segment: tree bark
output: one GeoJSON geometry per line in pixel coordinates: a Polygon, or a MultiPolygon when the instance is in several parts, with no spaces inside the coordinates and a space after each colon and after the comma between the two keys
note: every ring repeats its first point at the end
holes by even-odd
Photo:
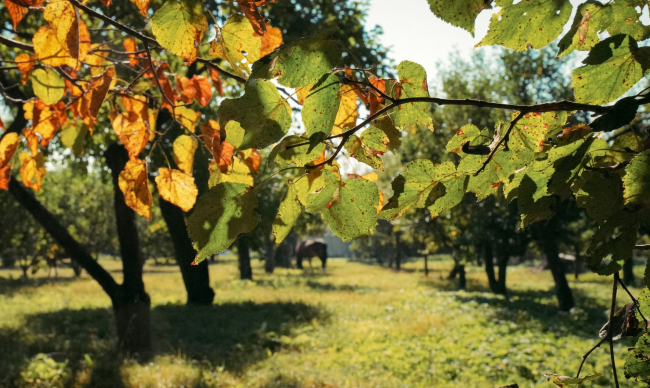
{"type": "Polygon", "coordinates": [[[486,243],[483,248],[484,248],[484,254],[485,268],[486,274],[488,278],[488,282],[490,290],[494,293],[498,293],[498,288],[497,281],[495,275],[494,268],[494,264],[493,249],[490,243],[486,243]]]}
{"type": "Polygon", "coordinates": [[[574,244],[575,255],[574,276],[577,281],[579,276],[580,270],[580,266],[582,261],[580,244],[578,243],[574,244]]]}
{"type": "Polygon", "coordinates": [[[458,274],[459,272],[459,279],[458,286],[459,290],[465,290],[466,288],[466,278],[465,265],[460,264],[462,265],[458,265],[459,267],[458,274]]]}
{"type": "Polygon", "coordinates": [[[123,194],[118,185],[119,176],[129,159],[128,153],[123,146],[113,143],[104,153],[108,167],[111,169],[114,191],[114,205],[121,258],[123,265],[124,280],[113,302],[120,350],[130,356],[137,355],[145,359],[152,356],[150,321],[150,299],[145,290],[143,279],[143,263],[135,219],[136,213],[126,205],[123,194]]]}
{"type": "Polygon", "coordinates": [[[634,269],[634,265],[633,258],[630,257],[628,260],[626,260],[623,266],[623,281],[625,285],[629,286],[633,286],[635,282],[635,277],[633,269],[634,269]]]}
{"type": "Polygon", "coordinates": [[[245,280],[245,279],[252,280],[253,278],[252,270],[250,262],[250,254],[249,249],[248,242],[245,237],[237,239],[238,256],[239,262],[240,275],[240,279],[245,280]]]}
{"type": "Polygon", "coordinates": [[[179,207],[159,197],[159,205],[162,215],[165,220],[174,248],[176,261],[180,269],[187,293],[187,304],[202,305],[212,305],[215,294],[209,283],[209,273],[208,260],[203,261],[197,265],[192,265],[197,253],[193,246],[186,229],[183,212],[179,207]]]}
{"type": "Polygon", "coordinates": [[[507,268],[510,256],[509,252],[505,246],[497,246],[498,277],[497,282],[497,293],[503,295],[507,295],[507,288],[506,284],[507,272],[507,268]]]}
{"type": "Polygon", "coordinates": [[[274,246],[275,244],[274,239],[269,236],[265,239],[265,272],[271,275],[274,271],[275,265],[275,251],[274,246]]]}
{"type": "Polygon", "coordinates": [[[428,254],[425,254],[424,257],[424,268],[425,276],[428,276],[429,272],[428,265],[428,254]]]}
{"type": "Polygon", "coordinates": [[[556,294],[558,301],[560,310],[565,311],[569,311],[575,304],[572,293],[567,281],[564,266],[559,257],[557,229],[558,219],[557,214],[554,220],[539,229],[539,236],[542,243],[542,248],[547,258],[548,264],[554,279],[556,288],[556,294]]]}

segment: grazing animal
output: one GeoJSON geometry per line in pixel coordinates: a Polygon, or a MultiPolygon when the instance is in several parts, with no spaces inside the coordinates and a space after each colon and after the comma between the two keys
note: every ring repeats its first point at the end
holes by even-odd
{"type": "Polygon", "coordinates": [[[301,269],[303,268],[302,263],[303,259],[308,259],[311,268],[311,259],[314,257],[319,257],[321,261],[322,265],[322,270],[324,271],[326,267],[327,257],[327,244],[320,242],[311,240],[307,240],[302,242],[297,246],[296,251],[296,263],[298,268],[301,269]]]}

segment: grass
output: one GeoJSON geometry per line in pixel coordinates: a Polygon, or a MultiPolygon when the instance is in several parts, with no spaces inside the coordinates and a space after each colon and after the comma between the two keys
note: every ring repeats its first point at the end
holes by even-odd
{"type": "MultiPolygon", "coordinates": [[[[145,283],[152,300],[152,332],[156,358],[145,365],[119,359],[115,352],[116,338],[109,297],[86,275],[74,280],[70,269],[59,270],[59,279],[20,279],[20,270],[0,270],[0,387],[19,386],[21,372],[37,368],[35,356],[43,352],[60,365],[67,360],[68,375],[65,385],[79,387],[283,387],[496,387],[517,382],[520,387],[553,387],[544,379],[544,373],[575,374],[583,354],[597,342],[598,329],[605,323],[611,289],[610,279],[587,273],[570,282],[579,307],[570,313],[558,313],[550,272],[515,266],[508,271],[509,299],[487,293],[487,282],[482,268],[468,267],[468,291],[454,291],[455,284],[445,279],[453,263],[445,260],[430,262],[431,273],[426,278],[421,270],[422,262],[408,262],[400,274],[383,267],[332,259],[325,275],[315,268],[305,270],[279,269],[272,275],[263,274],[263,263],[253,261],[255,282],[238,281],[235,257],[220,257],[220,263],[210,265],[211,282],[216,294],[214,306],[190,307],[184,305],[185,295],[180,274],[175,266],[145,266],[145,283]]],[[[606,376],[589,386],[612,386],[608,350],[604,347],[595,351],[583,369],[583,374],[599,372],[606,376]]],[[[615,347],[623,387],[641,386],[621,376],[626,351],[635,341],[623,341],[615,347]]],[[[119,263],[105,258],[102,263],[120,279],[119,263]]],[[[20,386],[47,387],[34,380],[20,386]]],[[[621,306],[628,300],[619,293],[621,306]]]]}

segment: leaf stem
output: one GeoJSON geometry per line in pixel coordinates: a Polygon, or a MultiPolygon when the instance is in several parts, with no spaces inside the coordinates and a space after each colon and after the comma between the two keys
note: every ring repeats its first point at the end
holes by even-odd
{"type": "Polygon", "coordinates": [[[523,117],[525,113],[521,110],[516,117],[511,121],[508,129],[504,135],[497,143],[495,147],[491,151],[487,158],[483,163],[481,167],[476,171],[475,176],[477,175],[485,169],[487,165],[491,160],[503,142],[509,139],[510,134],[512,130],[518,121],[523,117]]]}
{"type": "Polygon", "coordinates": [[[607,339],[606,337],[602,339],[594,346],[584,355],[583,354],[583,359],[580,365],[575,378],[579,378],[581,370],[586,360],[593,351],[602,345],[602,343],[607,339]]]}
{"type": "Polygon", "coordinates": [[[615,312],[616,305],[616,301],[617,289],[619,278],[618,271],[614,275],[611,302],[611,308],[610,312],[608,332],[606,337],[609,342],[611,364],[613,372],[615,385],[616,388],[620,388],[618,380],[613,346],[613,320],[615,312]]]}

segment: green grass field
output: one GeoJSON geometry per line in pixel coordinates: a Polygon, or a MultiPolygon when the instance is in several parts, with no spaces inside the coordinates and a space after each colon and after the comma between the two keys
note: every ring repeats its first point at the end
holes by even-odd
{"type": "MultiPolygon", "coordinates": [[[[605,323],[611,289],[610,279],[587,273],[571,283],[579,308],[570,313],[558,313],[550,272],[515,266],[508,271],[509,300],[489,294],[483,269],[469,266],[467,292],[454,291],[455,284],[444,279],[451,267],[452,261],[433,261],[430,276],[424,277],[421,260],[408,263],[400,274],[383,267],[332,259],[326,275],[315,269],[297,270],[278,269],[272,276],[263,273],[263,263],[253,260],[255,282],[239,281],[235,257],[220,257],[220,263],[210,265],[212,287],[217,291],[213,307],[187,307],[181,276],[175,266],[145,266],[145,283],[152,300],[152,327],[156,358],[146,365],[120,360],[115,352],[116,338],[109,297],[86,275],[74,280],[70,269],[60,270],[58,279],[37,278],[22,281],[19,270],[0,270],[0,386],[29,386],[48,387],[33,377],[57,369],[31,359],[41,352],[59,363],[68,359],[65,386],[124,387],[496,387],[517,382],[520,387],[553,387],[544,379],[544,373],[575,374],[583,353],[596,343],[598,330],[605,323]],[[87,354],[93,363],[84,362],[87,354]]],[[[587,386],[612,386],[608,350],[604,347],[593,352],[582,373],[602,372],[607,376],[587,386]]],[[[630,387],[642,385],[623,378],[623,360],[632,341],[616,345],[617,359],[622,386],[630,387]]],[[[119,262],[106,259],[101,262],[119,279],[119,262]]],[[[626,295],[620,293],[619,306],[627,302],[626,295]]]]}

